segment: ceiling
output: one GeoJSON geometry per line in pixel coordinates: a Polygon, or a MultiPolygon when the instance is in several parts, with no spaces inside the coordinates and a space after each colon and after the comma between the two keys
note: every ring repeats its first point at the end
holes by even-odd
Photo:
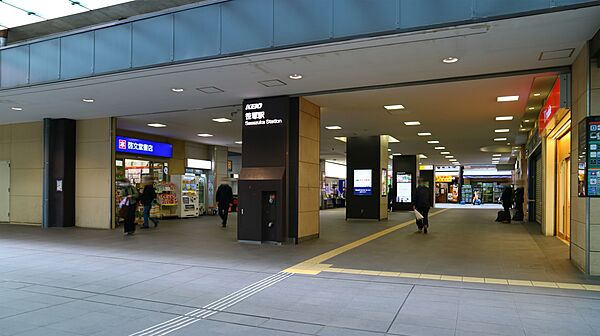
{"type": "Polygon", "coordinates": [[[390,144],[391,154],[425,154],[427,158],[420,161],[427,164],[446,165],[452,164],[445,155],[453,156],[462,164],[491,164],[492,153],[481,152],[481,148],[486,146],[503,145],[508,153],[502,154],[501,163],[510,162],[511,146],[524,143],[526,139],[525,132],[520,131],[522,118],[531,106],[545,98],[556,77],[553,73],[535,74],[403,87],[310,96],[308,99],[322,107],[321,157],[325,159],[343,161],[345,156],[345,144],[333,137],[363,136],[389,134],[401,142],[390,144]],[[519,95],[519,101],[498,103],[495,98],[509,95],[519,95]],[[406,108],[390,114],[383,105],[402,104],[406,108]],[[513,121],[495,121],[496,116],[513,116],[513,121]],[[403,123],[408,121],[418,121],[422,124],[418,126],[408,126],[403,123]],[[342,130],[328,130],[324,127],[333,125],[342,126],[342,130]],[[533,84],[544,79],[546,86],[537,86],[532,92],[533,84]],[[432,136],[417,136],[418,132],[431,132],[432,136]],[[509,129],[509,133],[496,133],[495,129],[509,129]],[[498,142],[493,139],[506,136],[506,141],[498,142]],[[543,92],[542,96],[534,98],[533,93],[543,92]],[[445,150],[434,150],[435,146],[444,146],[445,150]],[[438,140],[440,144],[430,144],[426,142],[438,140]],[[447,150],[450,154],[440,155],[447,150]]]}
{"type": "MultiPolygon", "coordinates": [[[[571,65],[582,46],[599,29],[600,6],[470,25],[347,41],[174,65],[49,84],[0,91],[0,124],[36,121],[45,118],[62,118],[85,119],[111,116],[126,117],[128,127],[143,127],[142,121],[160,119],[156,113],[166,113],[164,118],[174,118],[168,123],[186,128],[177,131],[165,129],[156,132],[173,132],[187,139],[201,132],[222,132],[223,138],[215,136],[209,140],[222,145],[239,139],[238,122],[217,125],[210,120],[213,114],[229,114],[237,109],[243,99],[282,95],[311,95],[311,99],[324,105],[323,121],[333,122],[335,118],[342,118],[344,131],[353,131],[352,122],[339,110],[359,112],[340,99],[343,94],[322,95],[326,91],[421,81],[565,66],[571,65]],[[544,53],[564,49],[571,50],[562,57],[550,59],[539,58],[544,53]],[[269,88],[259,82],[278,79],[283,85],[269,88]],[[446,65],[440,61],[447,56],[459,57],[459,62],[446,65]],[[219,89],[217,93],[205,93],[196,89],[213,86],[219,89]],[[305,76],[300,80],[290,80],[289,75],[297,72],[305,76]],[[94,98],[94,103],[84,103],[81,98],[94,98]],[[174,93],[171,88],[183,88],[184,92],[174,93]],[[184,116],[186,111],[191,112],[193,119],[184,116]],[[11,107],[21,107],[21,111],[13,111],[11,107]]],[[[440,84],[356,93],[357,97],[371,100],[372,106],[361,106],[361,111],[380,112],[381,103],[369,97],[378,95],[383,100],[396,100],[396,94],[401,94],[408,111],[417,115],[437,114],[436,120],[424,119],[425,124],[447,147],[460,145],[451,138],[468,136],[454,128],[460,122],[432,104],[432,94],[454,102],[447,92],[462,93],[462,108],[454,107],[455,113],[481,115],[473,108],[488,101],[481,97],[465,96],[464,92],[473,92],[473,83],[486,85],[486,80],[451,84],[440,84]],[[424,102],[411,98],[420,94],[424,102]]],[[[517,89],[526,96],[534,78],[530,75],[497,80],[511,93],[517,89]]],[[[488,88],[496,95],[499,87],[489,84],[488,88]]],[[[456,156],[464,165],[471,159],[456,156]]],[[[486,140],[491,136],[488,130],[482,130],[486,140]]]]}

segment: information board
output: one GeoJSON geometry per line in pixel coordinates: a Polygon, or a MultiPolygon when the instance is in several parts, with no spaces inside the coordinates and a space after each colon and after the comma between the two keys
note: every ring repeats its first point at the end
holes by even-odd
{"type": "Polygon", "coordinates": [[[600,117],[587,117],[587,153],[587,163],[586,180],[587,188],[586,197],[600,197],[600,123],[600,117]]]}
{"type": "Polygon", "coordinates": [[[397,172],[396,179],[396,203],[412,203],[412,174],[404,172],[397,172]]]}
{"type": "Polygon", "coordinates": [[[354,195],[359,196],[368,196],[372,195],[372,169],[358,169],[354,171],[354,195]]]}

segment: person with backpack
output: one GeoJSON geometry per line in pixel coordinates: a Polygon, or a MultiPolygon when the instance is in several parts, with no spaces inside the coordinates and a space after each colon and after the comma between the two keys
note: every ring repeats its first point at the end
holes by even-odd
{"type": "Polygon", "coordinates": [[[158,219],[150,217],[150,213],[154,202],[157,198],[156,189],[155,191],[153,180],[150,178],[146,178],[144,188],[140,197],[140,201],[144,208],[143,213],[143,220],[144,220],[143,224],[142,229],[149,229],[149,221],[153,221],[155,229],[158,225],[158,219]]]}
{"type": "Polygon", "coordinates": [[[222,227],[225,228],[227,224],[228,215],[229,207],[233,200],[233,194],[231,186],[223,182],[218,188],[216,194],[216,199],[218,206],[218,211],[219,215],[222,220],[222,227]]]}

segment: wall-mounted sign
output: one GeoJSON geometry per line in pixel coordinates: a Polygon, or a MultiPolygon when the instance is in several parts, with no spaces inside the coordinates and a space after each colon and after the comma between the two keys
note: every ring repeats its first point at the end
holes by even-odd
{"type": "Polygon", "coordinates": [[[283,119],[279,118],[275,118],[269,117],[263,108],[263,103],[249,103],[244,105],[244,126],[255,126],[270,125],[283,124],[283,119]]]}
{"type": "Polygon", "coordinates": [[[544,130],[554,115],[560,108],[560,79],[557,79],[551,91],[548,96],[544,105],[539,114],[538,131],[541,134],[544,130]]]}
{"type": "Polygon", "coordinates": [[[580,172],[584,173],[579,185],[580,185],[579,196],[582,197],[600,197],[600,117],[588,117],[581,122],[585,124],[585,131],[581,133],[586,134],[586,140],[580,137],[579,154],[580,155],[578,165],[580,172]],[[582,146],[582,140],[584,140],[586,146],[582,146]]]}
{"type": "Polygon", "coordinates": [[[186,163],[186,167],[188,168],[201,169],[208,170],[212,170],[212,161],[208,160],[192,159],[188,158],[186,163]]]}
{"type": "Polygon", "coordinates": [[[447,175],[436,175],[435,178],[435,182],[440,183],[447,183],[452,182],[453,176],[447,175]]]}
{"type": "Polygon", "coordinates": [[[337,178],[342,179],[346,179],[347,167],[344,165],[327,161],[325,161],[325,177],[337,178]]]}
{"type": "Polygon", "coordinates": [[[372,195],[372,169],[358,169],[354,171],[354,195],[359,196],[368,196],[372,195]]]}
{"type": "Polygon", "coordinates": [[[387,169],[383,168],[381,174],[381,196],[383,197],[387,196],[387,169]]]}
{"type": "Polygon", "coordinates": [[[171,144],[139,139],[117,136],[116,139],[116,151],[125,153],[146,155],[150,156],[171,158],[173,150],[171,144]]]}
{"type": "Polygon", "coordinates": [[[397,172],[396,179],[396,203],[412,203],[412,174],[404,172],[397,172]]]}

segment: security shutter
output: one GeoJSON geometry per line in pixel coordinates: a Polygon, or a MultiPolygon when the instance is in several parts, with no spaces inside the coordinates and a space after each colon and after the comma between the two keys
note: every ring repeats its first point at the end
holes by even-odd
{"type": "Polygon", "coordinates": [[[535,219],[537,223],[542,223],[543,207],[543,173],[542,156],[540,155],[536,158],[535,165],[535,219]]]}

